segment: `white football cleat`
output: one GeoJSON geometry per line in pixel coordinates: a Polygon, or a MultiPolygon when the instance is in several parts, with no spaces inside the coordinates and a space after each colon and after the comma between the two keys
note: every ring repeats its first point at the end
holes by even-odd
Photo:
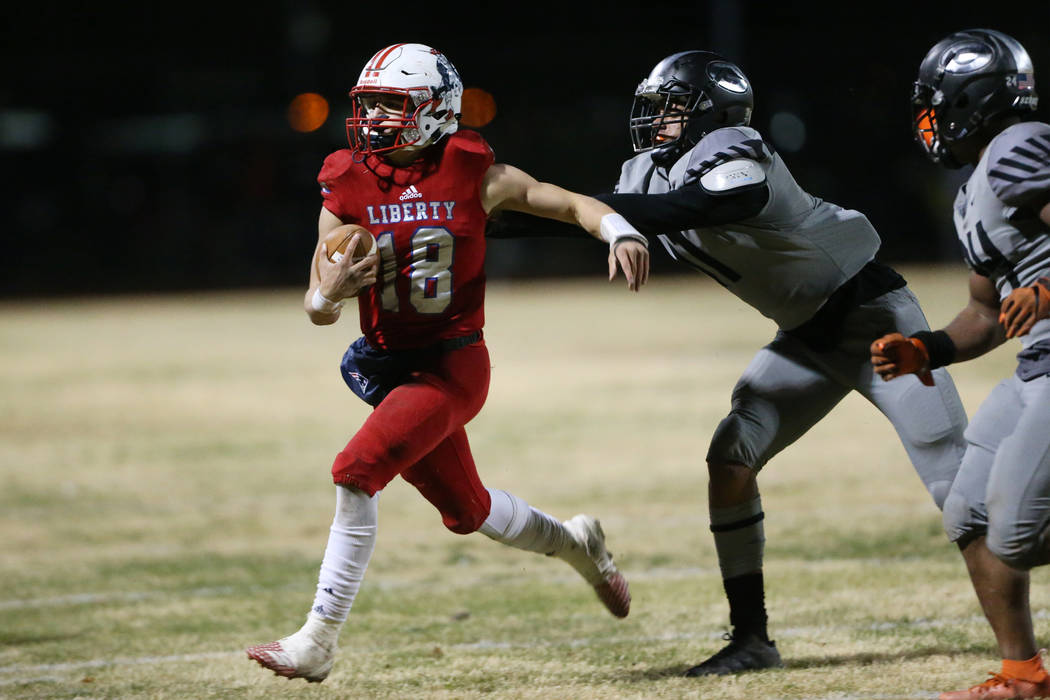
{"type": "Polygon", "coordinates": [[[571,565],[594,589],[600,600],[613,615],[620,618],[626,617],[629,612],[631,598],[627,581],[617,568],[613,562],[613,555],[606,549],[604,533],[598,520],[588,515],[580,514],[562,523],[574,542],[572,546],[556,555],[571,565]]]}
{"type": "Polygon", "coordinates": [[[313,640],[301,630],[292,635],[273,642],[250,647],[246,650],[248,657],[278,675],[288,678],[303,678],[311,683],[323,681],[329,674],[333,665],[335,656],[335,646],[324,647],[313,640]]]}

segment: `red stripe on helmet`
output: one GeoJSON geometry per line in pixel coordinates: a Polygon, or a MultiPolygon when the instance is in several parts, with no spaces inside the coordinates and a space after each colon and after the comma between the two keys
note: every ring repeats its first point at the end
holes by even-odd
{"type": "Polygon", "coordinates": [[[405,45],[404,43],[392,45],[381,51],[377,52],[370,63],[367,67],[368,70],[377,71],[383,69],[383,64],[389,55],[395,50],[405,45]]]}

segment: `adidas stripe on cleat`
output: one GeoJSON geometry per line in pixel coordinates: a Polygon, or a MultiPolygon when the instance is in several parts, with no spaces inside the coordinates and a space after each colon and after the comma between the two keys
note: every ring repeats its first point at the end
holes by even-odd
{"type": "Polygon", "coordinates": [[[334,662],[334,649],[329,650],[305,640],[297,640],[294,635],[280,640],[250,647],[246,651],[249,658],[278,675],[291,679],[300,677],[311,683],[324,681],[330,672],[334,662]]]}

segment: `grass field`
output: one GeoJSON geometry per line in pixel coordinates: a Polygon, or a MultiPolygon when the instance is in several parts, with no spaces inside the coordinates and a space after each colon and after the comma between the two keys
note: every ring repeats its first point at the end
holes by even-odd
{"type": "MultiPolygon", "coordinates": [[[[685,679],[680,673],[720,647],[728,619],[707,521],[705,455],[708,437],[728,408],[729,390],[751,355],[772,336],[773,325],[704,278],[656,278],[639,296],[598,280],[490,284],[486,331],[494,368],[488,405],[467,429],[484,480],[562,518],[584,511],[599,516],[635,597],[630,618],[614,620],[564,563],[499,546],[479,535],[453,536],[411,487],[396,481],[381,496],[379,541],[330,678],[319,686],[277,678],[248,661],[242,648],[294,632],[309,608],[332,512],[331,459],[366,416],[367,408],[342,385],[336,365],[346,344],[357,335],[354,310],[336,327],[313,328],[300,309],[300,290],[0,304],[0,698],[594,698],[847,699],[926,698],[980,681],[999,661],[959,557],[943,536],[938,513],[911,469],[888,423],[859,397],[849,397],[822,423],[770,464],[760,478],[766,515],[766,572],[772,633],[787,663],[783,670],[727,678],[685,679]]],[[[935,328],[946,323],[966,299],[966,272],[951,268],[905,271],[935,328]]],[[[969,414],[998,379],[1013,370],[1013,346],[953,371],[969,414]]],[[[1048,640],[1046,575],[1036,571],[1032,595],[1040,641],[1048,640]]]]}

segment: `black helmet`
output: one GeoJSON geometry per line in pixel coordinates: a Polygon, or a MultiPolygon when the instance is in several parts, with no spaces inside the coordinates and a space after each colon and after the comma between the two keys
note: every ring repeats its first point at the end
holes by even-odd
{"type": "Polygon", "coordinates": [[[653,160],[664,167],[671,164],[688,148],[692,148],[706,133],[721,127],[748,124],[753,106],[753,96],[750,83],[738,67],[715,53],[694,50],[676,53],[661,60],[637,87],[630,120],[630,130],[635,153],[653,150],[653,160]],[[660,127],[668,123],[682,123],[681,135],[673,140],[659,140],[660,127]]]}
{"type": "MultiPolygon", "coordinates": [[[[950,149],[980,135],[989,122],[1008,114],[1026,115],[1036,110],[1038,102],[1034,82],[1033,64],[1023,46],[1010,36],[994,30],[974,29],[953,33],[933,46],[922,61],[912,95],[914,137],[933,161],[955,169],[962,165],[950,149]]],[[[983,139],[995,135],[984,132],[983,139]]]]}

